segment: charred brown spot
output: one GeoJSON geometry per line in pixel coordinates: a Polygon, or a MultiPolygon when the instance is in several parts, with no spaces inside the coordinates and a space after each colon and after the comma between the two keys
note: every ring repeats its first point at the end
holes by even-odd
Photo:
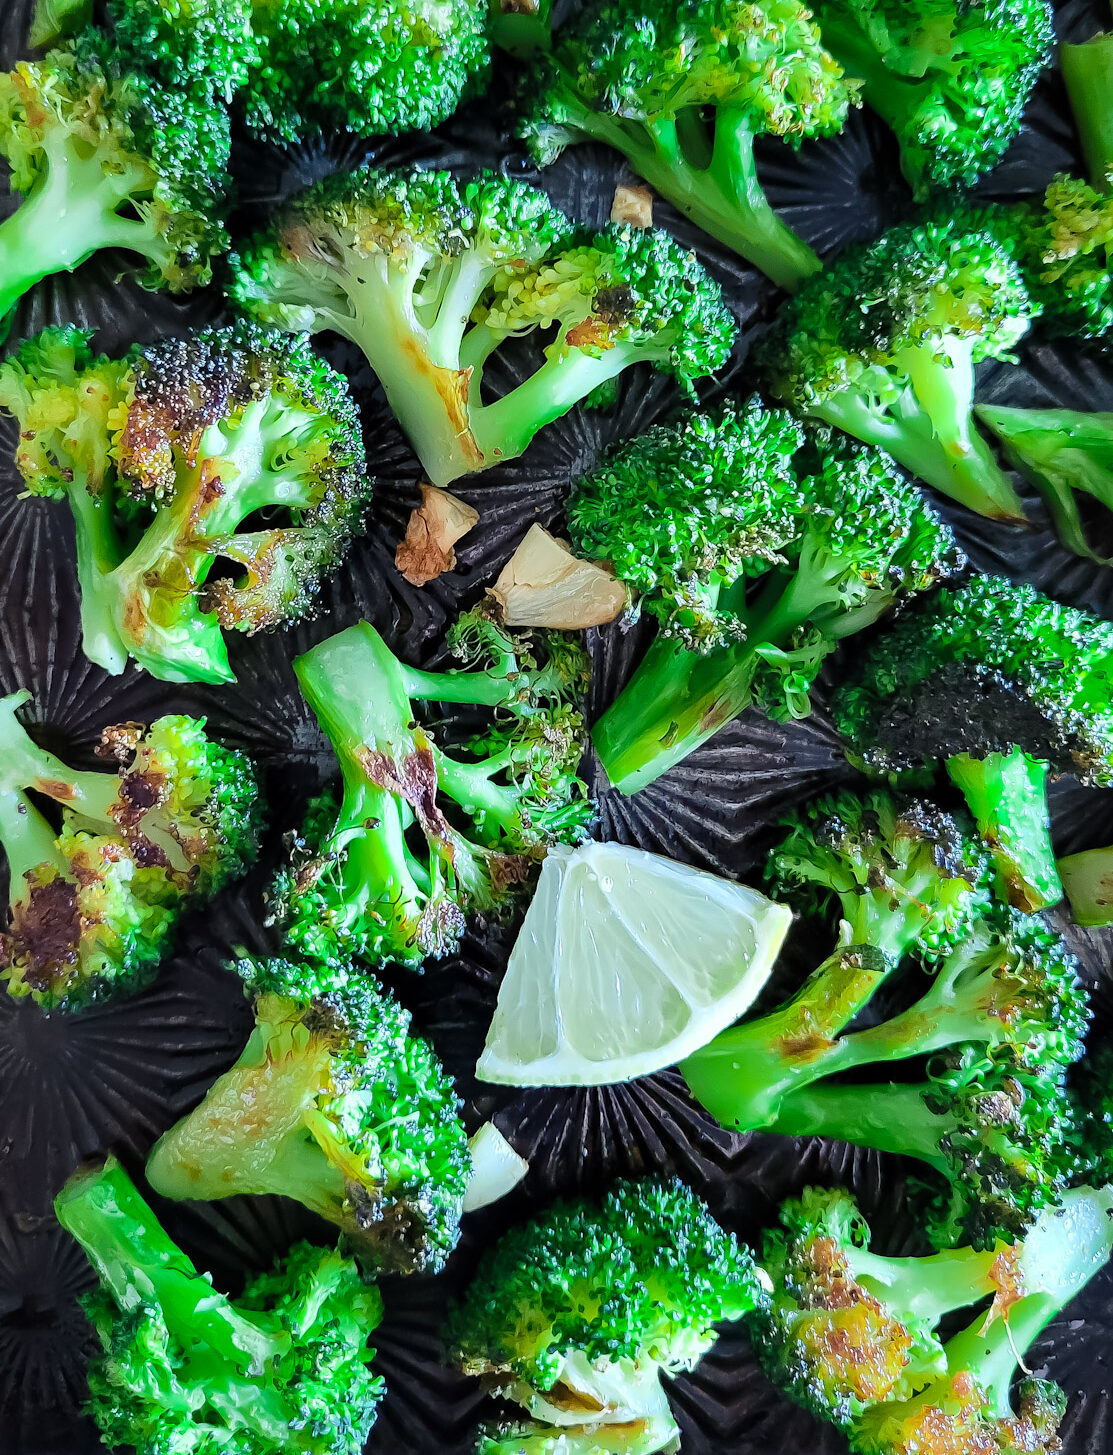
{"type": "Polygon", "coordinates": [[[501,14],[534,16],[539,13],[539,0],[501,0],[500,6],[501,14]]]}
{"type": "Polygon", "coordinates": [[[774,1040],[774,1049],[787,1060],[804,1063],[811,1062],[829,1050],[834,1043],[831,1038],[814,1029],[802,1028],[796,1031],[788,1033],[774,1040]]]}
{"type": "Polygon", "coordinates": [[[367,1247],[382,1270],[404,1273],[419,1270],[429,1259],[427,1221],[414,1203],[385,1202],[383,1198],[374,1196],[362,1185],[350,1183],[345,1188],[355,1228],[351,1235],[355,1241],[367,1247]]]}
{"type": "Polygon", "coordinates": [[[102,732],[100,741],[94,750],[97,757],[116,762],[122,766],[130,764],[134,757],[140,741],[146,731],[146,724],[130,721],[125,723],[108,726],[102,732]]]}
{"type": "Polygon", "coordinates": [[[358,761],[371,782],[402,799],[410,805],[425,836],[450,844],[452,839],[451,826],[437,803],[437,777],[434,757],[431,748],[421,747],[406,755],[400,763],[381,751],[364,747],[357,754],[358,761]]]}
{"type": "Polygon", "coordinates": [[[172,866],[164,851],[141,834],[130,835],[128,841],[129,847],[136,862],[140,867],[156,867],[171,870],[172,866]]]}
{"type": "Polygon", "coordinates": [[[12,918],[12,960],[21,966],[24,981],[34,991],[47,992],[69,977],[78,957],[82,925],[76,887],[66,879],[57,876],[45,883],[33,885],[26,899],[16,905],[12,918]]]}
{"type": "MultiPolygon", "coordinates": [[[[559,1381],[544,1393],[546,1402],[557,1408],[571,1412],[581,1412],[589,1414],[600,1414],[607,1408],[604,1403],[586,1392],[577,1390],[563,1382],[559,1381]]],[[[608,1425],[608,1430],[615,1427],[608,1425]]]]}
{"type": "Polygon", "coordinates": [[[168,791],[166,775],[154,770],[129,772],[121,780],[117,798],[111,810],[113,819],[125,833],[136,826],[147,812],[165,801],[168,791]]]}
{"type": "Polygon", "coordinates": [[[592,347],[606,350],[614,347],[611,326],[605,319],[595,315],[591,315],[568,331],[565,337],[568,344],[577,348],[588,348],[592,347]]]}
{"type": "Polygon", "coordinates": [[[30,787],[47,797],[61,802],[70,801],[76,798],[77,792],[73,785],[62,780],[42,778],[36,778],[30,787]]]}

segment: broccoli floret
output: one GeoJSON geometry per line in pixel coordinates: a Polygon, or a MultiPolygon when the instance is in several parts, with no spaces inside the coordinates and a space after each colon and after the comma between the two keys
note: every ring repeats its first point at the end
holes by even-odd
{"type": "Polygon", "coordinates": [[[439,485],[521,455],[536,433],[634,362],[649,362],[687,384],[725,364],[737,329],[717,286],[696,261],[660,232],[613,226],[594,236],[576,232],[540,191],[489,173],[464,183],[440,172],[391,173],[366,169],[328,179],[298,196],[234,266],[233,297],[246,310],[276,327],[340,332],[363,350],[432,482],[439,485]],[[484,368],[507,339],[539,332],[548,338],[542,365],[502,397],[484,399],[484,368]]]}
{"type": "Polygon", "coordinates": [[[919,0],[913,7],[900,0],[820,0],[816,8],[822,39],[850,76],[861,78],[864,99],[894,130],[900,145],[902,168],[919,199],[933,188],[964,189],[997,164],[1021,128],[1024,111],[1039,75],[1050,63],[1054,38],[1052,8],[1048,0],[919,0]]]}
{"type": "Polygon", "coordinates": [[[235,1302],[219,1291],[165,1232],[122,1168],[111,1158],[103,1167],[74,1173],[54,1202],[58,1221],[82,1246],[101,1283],[82,1303],[105,1352],[93,1358],[88,1371],[90,1411],[108,1447],[134,1447],[138,1455],[164,1455],[168,1451],[236,1451],[238,1455],[360,1455],[384,1391],[383,1380],[371,1372],[367,1336],[381,1320],[382,1301],[377,1289],[362,1283],[354,1263],[337,1252],[298,1242],[269,1272],[253,1277],[235,1302]]]}
{"type": "Polygon", "coordinates": [[[208,740],[202,720],[167,715],[148,726],[130,723],[104,729],[98,754],[114,762],[115,769],[75,771],[32,741],[15,714],[31,694],[20,691],[0,700],[0,837],[9,868],[9,918],[0,938],[0,977],[13,997],[31,997],[45,1008],[76,1009],[109,995],[130,992],[151,979],[183,907],[211,897],[254,862],[261,823],[258,786],[247,756],[208,740]],[[60,826],[50,821],[29,793],[57,804],[60,826]]]}
{"type": "Polygon", "coordinates": [[[762,192],[753,154],[754,138],[771,134],[797,147],[806,138],[841,132],[856,93],[823,45],[809,11],[797,0],[715,0],[664,7],[641,0],[604,0],[604,4],[584,7],[578,19],[560,29],[551,51],[520,79],[521,132],[541,166],[551,163],[570,144],[599,141],[619,151],[642,177],[700,227],[750,261],[781,286],[793,288],[821,266],[817,257],[775,214],[762,192]]]}
{"type": "Polygon", "coordinates": [[[186,88],[193,93],[213,92],[228,104],[248,79],[249,68],[257,61],[257,47],[252,31],[252,0],[106,0],[114,45],[123,55],[142,59],[143,66],[168,86],[186,88]]]}
{"type": "Polygon", "coordinates": [[[569,508],[569,530],[579,554],[611,563],[662,628],[626,687],[593,728],[594,745],[612,786],[633,794],[676,765],[751,703],[779,721],[810,712],[809,691],[825,659],[839,640],[872,623],[900,597],[925,589],[963,564],[953,536],[887,456],[820,429],[804,437],[797,421],[752,399],[742,411],[728,407],[713,416],[692,416],[669,428],[656,428],[617,448],[603,464],[574,487],[569,508]]]}
{"type": "Polygon", "coordinates": [[[119,674],[130,657],[163,681],[232,681],[224,631],[253,632],[292,621],[309,610],[322,578],[339,562],[360,522],[370,490],[358,419],[344,379],[314,354],[306,341],[242,324],[134,349],[121,361],[92,356],[89,333],[72,327],[46,329],[0,368],[0,402],[21,425],[16,461],[31,494],[67,499],[75,520],[85,655],[108,671],[119,674]],[[217,560],[237,567],[235,575],[210,575],[217,560]]]}
{"type": "Polygon", "coordinates": [[[773,1298],[755,1315],[755,1340],[765,1369],[784,1392],[818,1416],[845,1429],[854,1455],[919,1455],[927,1450],[983,1452],[987,1455],[1051,1454],[1061,1448],[1055,1433],[1065,1410],[1065,1397],[1057,1385],[1028,1378],[1018,1388],[1015,1409],[1009,1390],[1033,1341],[1107,1262],[1113,1247],[1113,1189],[1086,1187],[1067,1193],[1061,1205],[1043,1213],[1022,1244],[997,1244],[983,1252],[965,1246],[926,1257],[889,1257],[869,1252],[870,1228],[849,1194],[811,1188],[781,1210],[781,1228],[766,1235],[763,1258],[774,1285],[773,1298]],[[941,1327],[949,1317],[976,1306],[975,1320],[943,1343],[941,1327]]]}
{"type": "Polygon", "coordinates": [[[293,1198],[343,1229],[350,1250],[373,1271],[439,1271],[456,1244],[469,1167],[466,1135],[451,1082],[427,1042],[409,1035],[409,1015],[368,978],[350,966],[317,967],[273,959],[235,964],[255,999],[256,1028],[237,1063],[212,1086],[199,1106],[158,1141],[146,1167],[154,1191],[176,1199],[214,1199],[241,1193],[276,1194],[293,1198]]]}
{"type": "Polygon", "coordinates": [[[744,1316],[766,1300],[766,1280],[747,1251],[717,1224],[702,1201],[680,1183],[651,1179],[616,1184],[599,1203],[558,1203],[532,1221],[512,1229],[486,1252],[465,1297],[451,1310],[445,1334],[455,1363],[528,1411],[530,1424],[480,1441],[485,1455],[507,1455],[519,1451],[571,1455],[603,1451],[640,1455],[674,1448],[679,1433],[659,1378],[693,1368],[716,1341],[715,1323],[744,1316]]]}
{"type": "Polygon", "coordinates": [[[888,773],[909,767],[945,763],[948,775],[963,793],[997,865],[1000,896],[1020,908],[1035,909],[1057,902],[1062,893],[1051,846],[1046,787],[1048,775],[1069,774],[1090,785],[1113,782],[1113,625],[999,577],[977,576],[961,588],[944,588],[909,611],[870,644],[835,697],[832,717],[858,760],[869,770],[888,773]]]}
{"type": "Polygon", "coordinates": [[[937,490],[982,515],[1005,520],[1024,519],[1022,504],[973,423],[974,365],[986,358],[1007,359],[1038,311],[1008,250],[985,231],[971,231],[962,218],[894,226],[877,241],[849,248],[787,303],[757,351],[758,365],[774,395],[804,415],[818,418],[888,452],[902,465],[937,490]]]}
{"type": "Polygon", "coordinates": [[[466,667],[445,671],[420,671],[401,662],[367,621],[340,633],[294,661],[301,689],[339,757],[343,789],[339,803],[329,794],[312,804],[288,870],[281,873],[273,889],[273,916],[298,952],[326,964],[336,953],[420,967],[425,959],[449,954],[463,931],[467,912],[501,910],[553,843],[575,844],[585,836],[594,810],[576,770],[582,753],[582,720],[575,703],[586,681],[587,659],[579,646],[555,633],[515,638],[477,611],[459,619],[449,641],[466,667]],[[451,755],[437,746],[421,710],[439,702],[486,708],[491,724],[451,755]],[[539,666],[534,653],[540,649],[548,660],[539,666]]]}
{"type": "Polygon", "coordinates": [[[37,61],[20,61],[10,73],[0,74],[0,153],[11,166],[11,185],[23,201],[0,225],[0,325],[27,290],[52,273],[71,271],[100,249],[123,248],[146,259],[142,282],[180,292],[209,281],[212,258],[228,245],[222,219],[231,133],[224,102],[212,84],[185,86],[164,78],[142,55],[121,48],[101,31],[90,29],[37,61]]]}
{"type": "MultiPolygon", "coordinates": [[[[1023,409],[995,406],[978,406],[977,416],[1000,439],[1006,459],[1037,488],[1052,518],[1061,541],[1077,554],[1109,565],[1110,557],[1100,553],[1090,535],[1088,512],[1084,513],[1079,496],[1089,496],[1108,511],[1113,511],[1113,413],[1087,412],[1064,409],[1023,409]]],[[[1110,236],[1113,241],[1113,205],[1110,207],[1110,236]]],[[[1110,296],[1113,303],[1113,274],[1110,278],[1110,296]]]]}
{"type": "Polygon", "coordinates": [[[464,98],[485,88],[490,68],[490,46],[486,31],[487,0],[270,0],[253,0],[253,29],[258,52],[243,95],[247,122],[253,129],[292,143],[313,132],[341,128],[360,136],[431,129],[449,117],[464,98]]]}

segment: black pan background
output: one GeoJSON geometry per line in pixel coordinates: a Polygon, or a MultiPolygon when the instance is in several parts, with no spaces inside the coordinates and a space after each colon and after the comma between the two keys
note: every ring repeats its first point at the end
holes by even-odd
{"type": "MultiPolygon", "coordinates": [[[[12,421],[0,418],[0,690],[31,689],[36,734],[54,750],[84,766],[104,725],[180,709],[206,714],[214,731],[255,753],[266,775],[274,820],[266,857],[271,864],[305,797],[330,774],[332,756],[297,694],[289,662],[298,651],[365,614],[412,661],[430,658],[457,603],[477,597],[532,522],[559,527],[567,484],[612,441],[636,433],[677,406],[676,389],[662,377],[638,372],[624,379],[618,408],[605,414],[577,410],[547,430],[521,460],[456,487],[482,516],[460,551],[458,571],[418,591],[393,571],[393,553],[415,499],[419,469],[360,356],[334,339],[322,347],[352,379],[379,487],[368,530],[323,596],[319,616],[285,633],[235,642],[236,685],[221,689],[166,687],[131,669],[110,679],[80,654],[71,524],[63,505],[18,499],[12,421]]],[[[53,1222],[50,1199],[75,1165],[111,1148],[137,1173],[149,1146],[236,1057],[251,1024],[248,1006],[222,962],[230,947],[267,948],[259,912],[267,867],[183,929],[178,950],[146,993],[71,1019],[0,998],[0,1455],[82,1455],[99,1447],[94,1427],[79,1415],[90,1333],[73,1300],[90,1279],[84,1259],[53,1222]]],[[[659,1170],[683,1175],[739,1235],[753,1237],[777,1200],[815,1179],[853,1186],[889,1249],[913,1245],[900,1164],[843,1146],[722,1132],[692,1106],[675,1071],[616,1088],[516,1092],[477,1084],[471,1073],[496,997],[514,926],[478,923],[449,962],[391,981],[458,1079],[470,1128],[490,1117],[531,1164],[527,1182],[501,1204],[471,1219],[450,1270],[438,1280],[392,1280],[384,1290],[388,1314],[374,1341],[389,1389],[367,1451],[393,1455],[465,1455],[484,1402],[476,1386],[441,1366],[437,1327],[446,1296],[463,1281],[490,1235],[560,1193],[598,1189],[615,1176],[659,1170]]],[[[752,876],[780,811],[823,788],[851,778],[819,695],[813,718],[784,728],[750,713],[634,800],[601,791],[600,833],[734,876],[752,876]]],[[[538,176],[489,103],[474,104],[433,134],[369,142],[335,136],[280,150],[238,139],[239,224],[252,227],[276,201],[318,176],[362,160],[499,168],[541,183],[568,212],[591,224],[604,221],[624,164],[601,148],[581,147],[538,176]]],[[[773,204],[821,252],[876,233],[911,207],[890,137],[871,116],[859,112],[841,137],[791,152],[774,143],[761,148],[761,171],[773,204]]],[[[688,1455],[779,1455],[780,1451],[839,1452],[842,1441],[771,1391],[739,1331],[729,1328],[696,1373],[672,1386],[688,1455]]],[[[72,276],[46,281],[18,310],[13,339],[65,320],[94,326],[106,351],[222,318],[218,288],[179,301],[139,289],[122,258],[97,257],[72,276]]],[[[1113,1276],[1103,1275],[1042,1339],[1031,1357],[1073,1392],[1064,1434],[1066,1455],[1107,1455],[1113,1446],[1107,1363],[1113,1350],[1113,1276]]],[[[211,1205],[159,1205],[172,1230],[229,1291],[298,1235],[328,1230],[283,1200],[238,1198],[211,1205]]],[[[1051,594],[1113,618],[1113,572],[1067,554],[1047,529],[1003,529],[942,504],[975,564],[1030,581],[1051,594]]],[[[981,398],[1113,410],[1113,361],[1096,351],[1035,340],[1023,347],[1018,366],[993,365],[982,371],[981,398]]],[[[1030,194],[1080,158],[1057,76],[1040,84],[1024,132],[980,192],[998,199],[1030,194]]],[[[654,219],[696,250],[721,280],[742,327],[733,366],[705,394],[748,391],[745,352],[778,300],[766,281],[658,202],[654,219]]],[[[1113,839],[1113,796],[1062,783],[1053,793],[1056,843],[1071,850],[1113,839]]],[[[642,632],[614,627],[589,634],[595,669],[590,708],[599,712],[622,685],[643,644],[642,632]]],[[[1102,0],[1071,0],[1056,7],[1060,36],[1082,39],[1110,19],[1102,0]]],[[[32,0],[0,0],[0,63],[22,54],[32,0]]],[[[1113,936],[1070,932],[1104,1003],[1113,936]]],[[[807,967],[819,950],[796,935],[789,966],[807,967]]]]}

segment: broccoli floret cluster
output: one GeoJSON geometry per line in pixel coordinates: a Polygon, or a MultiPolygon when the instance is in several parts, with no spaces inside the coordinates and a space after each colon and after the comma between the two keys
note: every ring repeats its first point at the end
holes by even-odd
{"type": "Polygon", "coordinates": [[[838,641],[872,623],[902,597],[925,590],[964,564],[951,533],[889,458],[826,430],[804,430],[793,417],[753,399],[742,409],[730,407],[653,429],[618,447],[598,468],[574,486],[569,505],[569,532],[580,554],[610,563],[661,628],[632,678],[592,730],[596,750],[612,784],[623,793],[634,793],[677,764],[751,703],[778,721],[808,715],[811,685],[838,641]]]}
{"type": "Polygon", "coordinates": [[[666,371],[685,385],[724,366],[737,332],[717,285],[693,257],[661,232],[614,225],[594,235],[577,229],[537,190],[489,173],[463,183],[442,172],[386,172],[365,168],[326,179],[295,198],[235,262],[232,295],[236,304],[268,324],[293,330],[338,331],[363,350],[432,483],[440,485],[522,455],[536,433],[638,361],[666,371]],[[503,343],[530,334],[544,341],[544,361],[515,386],[493,398],[485,369],[503,343]]]}
{"type": "Polygon", "coordinates": [[[0,700],[0,836],[9,869],[9,917],[0,939],[0,975],[13,997],[31,997],[46,1009],[76,1009],[106,996],[134,990],[151,978],[185,906],[208,899],[245,871],[255,858],[261,825],[258,786],[248,757],[209,740],[202,721],[180,716],[164,716],[148,726],[128,723],[105,729],[98,752],[115,766],[102,770],[74,771],[33,741],[15,715],[31,694],[20,691],[0,700]],[[61,828],[53,826],[29,793],[52,801],[60,810],[61,828]]]}
{"type": "Polygon", "coordinates": [[[595,140],[615,148],[658,192],[709,233],[753,263],[779,285],[792,288],[820,267],[818,257],[775,214],[763,194],[754,159],[754,139],[769,134],[798,147],[805,138],[839,133],[857,93],[824,47],[810,12],[799,0],[707,0],[700,4],[661,7],[642,0],[607,0],[587,7],[557,33],[553,45],[519,80],[521,132],[541,165],[551,163],[568,145],[595,140]]]}
{"type": "Polygon", "coordinates": [[[147,1179],[158,1194],[179,1199],[213,1199],[241,1193],[276,1194],[295,1199],[343,1229],[348,1247],[369,1270],[396,1272],[439,1271],[455,1246],[469,1170],[467,1140],[453,1086],[429,1045],[409,1032],[409,1015],[369,979],[350,966],[317,967],[280,959],[236,962],[235,968],[255,998],[256,1027],[238,1062],[210,1088],[200,1105],[158,1141],[147,1164],[147,1179]]]}
{"type": "Polygon", "coordinates": [[[54,1201],[59,1223],[80,1243],[99,1279],[99,1287],[82,1301],[103,1350],[89,1365],[89,1410],[108,1447],[134,1447],[138,1455],[163,1455],[167,1451],[235,1451],[244,1455],[360,1455],[384,1391],[383,1381],[371,1371],[367,1336],[382,1319],[382,1299],[376,1288],[363,1284],[353,1262],[335,1251],[298,1243],[270,1271],[251,1278],[237,1301],[224,1296],[169,1237],[121,1167],[112,1158],[100,1168],[76,1172],[54,1201]]]}
{"type": "Polygon", "coordinates": [[[458,1365],[523,1407],[531,1419],[527,1425],[491,1431],[481,1445],[484,1455],[511,1455],[517,1451],[631,1451],[643,1455],[673,1447],[679,1433],[659,1378],[693,1368],[716,1341],[715,1323],[749,1314],[766,1300],[766,1280],[746,1250],[718,1225],[702,1201],[680,1183],[649,1179],[616,1184],[598,1203],[558,1203],[532,1221],[511,1229],[485,1254],[463,1300],[450,1312],[445,1339],[458,1365]]]}
{"type": "Polygon", "coordinates": [[[757,350],[757,365],[773,395],[800,413],[825,422],[889,452],[896,461],[933,488],[982,515],[1003,520],[1024,519],[1022,503],[973,422],[974,366],[984,359],[1008,359],[1039,311],[1009,250],[987,231],[971,227],[969,217],[897,225],[873,242],[851,246],[789,300],[757,350]]]}
{"type": "Polygon", "coordinates": [[[51,328],[27,342],[0,369],[0,404],[20,422],[17,464],[31,494],[67,500],[75,520],[85,655],[109,672],[120,673],[130,657],[163,681],[233,681],[224,632],[253,632],[292,621],[309,610],[322,578],[339,563],[361,521],[370,490],[358,418],[343,378],[313,353],[307,342],[242,323],[133,349],[120,361],[92,355],[89,332],[71,327],[51,328]],[[216,561],[234,565],[234,575],[213,575],[216,561]]]}
{"type": "Polygon", "coordinates": [[[479,610],[459,618],[449,639],[463,666],[443,671],[423,671],[401,662],[370,623],[362,622],[313,648],[294,662],[301,689],[339,757],[343,792],[316,799],[293,846],[293,860],[272,888],[272,915],[298,953],[326,964],[338,954],[420,967],[426,959],[451,953],[471,912],[497,912],[509,905],[552,843],[575,844],[586,835],[594,810],[577,770],[583,750],[583,725],[577,703],[586,682],[587,658],[580,646],[554,632],[514,637],[479,610]],[[436,703],[483,709],[489,725],[450,753],[437,745],[428,716],[436,703]]]}

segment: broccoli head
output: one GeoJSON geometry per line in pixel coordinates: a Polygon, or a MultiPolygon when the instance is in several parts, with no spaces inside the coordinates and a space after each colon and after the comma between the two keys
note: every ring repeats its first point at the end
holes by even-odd
{"type": "Polygon", "coordinates": [[[383,1381],[371,1372],[367,1336],[381,1320],[382,1300],[376,1289],[363,1283],[353,1262],[335,1251],[298,1243],[268,1272],[253,1277],[235,1302],[220,1292],[168,1236],[121,1167],[112,1158],[100,1168],[75,1172],[54,1201],[59,1223],[80,1243],[99,1279],[99,1287],[84,1298],[84,1307],[104,1351],[89,1364],[89,1410],[107,1446],[134,1447],[138,1455],[161,1455],[170,1450],[197,1452],[235,1451],[247,1455],[360,1455],[384,1391],[383,1381]]]}
{"type": "Polygon", "coordinates": [[[755,1315],[755,1337],[762,1362],[776,1385],[819,1417],[844,1428],[854,1455],[919,1455],[926,1451],[982,1452],[986,1455],[1052,1455],[1061,1448],[1056,1434],[1066,1399],[1057,1385],[1027,1378],[1018,1386],[1014,1408],[1010,1386],[1034,1340],[1107,1262],[1113,1247],[1113,1190],[1084,1187],[1066,1194],[1061,1205],[1045,1211],[1022,1243],[999,1243],[984,1251],[962,1247],[923,1257],[889,1257],[869,1251],[870,1228],[849,1194],[812,1188],[781,1209],[781,1227],[766,1234],[763,1259],[774,1284],[772,1299],[755,1315]],[[944,1341],[940,1326],[969,1309],[976,1309],[974,1320],[944,1341]]]}
{"type": "Polygon", "coordinates": [[[255,999],[256,1028],[238,1062],[215,1083],[199,1106],[161,1138],[151,1153],[146,1175],[155,1192],[178,1199],[214,1199],[240,1193],[277,1194],[295,1199],[343,1229],[348,1247],[370,1270],[438,1272],[455,1246],[469,1168],[467,1140],[453,1086],[427,1042],[409,1035],[409,1015],[370,980],[349,966],[315,967],[273,959],[235,964],[255,999]]]}
{"type": "Polygon", "coordinates": [[[315,800],[294,846],[293,861],[274,885],[272,913],[292,946],[312,960],[327,962],[337,953],[420,967],[425,959],[449,954],[462,933],[467,912],[501,910],[554,843],[575,844],[585,836],[594,810],[576,770],[583,750],[581,716],[575,703],[586,681],[587,659],[579,646],[555,633],[514,638],[478,611],[458,620],[449,643],[466,665],[445,671],[420,671],[401,662],[367,621],[319,644],[294,662],[300,685],[339,758],[343,793],[315,800]],[[437,745],[421,711],[439,703],[483,708],[488,725],[451,754],[437,745]]]}
{"type": "Polygon", "coordinates": [[[702,1201],[680,1183],[649,1179],[617,1184],[597,1203],[558,1203],[529,1223],[511,1229],[485,1254],[464,1298],[450,1313],[446,1333],[453,1361],[523,1407],[531,1418],[523,1428],[492,1434],[479,1447],[488,1455],[527,1451],[588,1455],[602,1450],[641,1455],[672,1448],[679,1434],[659,1378],[693,1368],[716,1341],[715,1323],[740,1317],[763,1304],[767,1282],[746,1250],[717,1224],[702,1201]]]}
{"type": "Polygon", "coordinates": [[[1011,253],[1021,269],[1031,297],[1040,309],[1040,332],[1052,336],[1099,338],[1113,329],[1113,159],[1111,155],[1108,178],[1099,186],[1065,174],[1054,177],[1042,198],[986,213],[988,228],[1011,253]]]}
{"type": "Polygon", "coordinates": [[[728,406],[712,416],[694,416],[625,443],[572,490],[568,527],[579,554],[611,563],[661,627],[630,681],[592,729],[596,750],[612,784],[622,793],[634,793],[677,764],[750,704],[778,720],[808,715],[811,685],[838,641],[872,623],[901,597],[926,589],[964,563],[951,533],[887,456],[824,430],[805,431],[784,411],[769,410],[754,398],[741,411],[728,406]]]}
{"type": "Polygon", "coordinates": [[[0,838],[9,868],[9,917],[0,939],[0,975],[12,996],[31,997],[46,1009],[72,1009],[145,983],[168,948],[175,923],[184,907],[211,897],[254,862],[260,828],[259,788],[247,756],[210,741],[201,720],[169,715],[146,727],[132,722],[105,729],[98,752],[113,763],[114,769],[75,771],[32,741],[15,714],[31,694],[18,692],[0,700],[0,838]],[[57,805],[57,818],[52,822],[35,799],[57,805]]]}
{"type": "Polygon", "coordinates": [[[432,482],[439,485],[521,455],[535,434],[637,361],[676,375],[684,386],[724,365],[737,331],[717,286],[696,260],[660,232],[613,226],[595,235],[577,232],[540,191],[489,173],[463,183],[441,172],[394,173],[366,169],[326,179],[296,198],[234,264],[233,298],[241,307],[269,324],[296,330],[340,332],[362,349],[432,482]],[[483,370],[506,340],[535,333],[546,339],[543,363],[508,392],[488,399],[483,370]]]}
{"type": "Polygon", "coordinates": [[[1050,63],[1054,38],[1052,8],[1048,0],[920,0],[912,7],[899,0],[820,0],[816,7],[822,39],[850,76],[860,78],[865,100],[895,132],[900,146],[902,169],[919,199],[934,188],[964,189],[997,164],[1021,128],[1024,111],[1039,75],[1050,63]]]}
{"type": "Polygon", "coordinates": [[[973,423],[974,365],[985,358],[1008,359],[1038,310],[1008,249],[986,231],[971,230],[963,218],[896,225],[876,241],[850,247],[788,302],[758,348],[758,365],[774,395],[804,415],[824,421],[889,452],[894,459],[933,488],[982,515],[1007,521],[1024,519],[1022,503],[973,423]]]}
{"type": "Polygon", "coordinates": [[[1071,774],[1087,785],[1113,782],[1113,625],[999,577],[977,576],[960,588],[944,588],[904,615],[872,642],[833,701],[834,722],[863,766],[882,773],[941,763],[962,792],[997,863],[1000,894],[1017,907],[1035,909],[1056,902],[1062,895],[1051,846],[1046,791],[1047,775],[1071,774]]]}
{"type": "Polygon", "coordinates": [[[126,56],[142,58],[144,66],[167,86],[184,88],[193,93],[213,92],[227,104],[246,83],[250,68],[257,62],[257,45],[253,33],[251,0],[106,0],[114,46],[126,56]]]}
{"type": "Polygon", "coordinates": [[[803,139],[840,132],[856,93],[822,43],[810,11],[797,0],[714,0],[663,7],[640,0],[607,0],[584,9],[558,32],[553,45],[520,79],[521,130],[536,159],[544,166],[575,142],[598,141],[619,150],[636,172],[699,226],[761,269],[779,285],[791,288],[820,267],[818,257],[775,215],[760,186],[753,151],[755,137],[771,134],[798,148],[803,139]]]}
{"type": "Polygon", "coordinates": [[[53,327],[27,342],[0,369],[0,402],[21,425],[16,461],[31,494],[67,499],[75,521],[85,654],[108,672],[121,673],[129,657],[163,681],[232,681],[224,631],[253,632],[295,620],[310,608],[321,579],[340,561],[360,521],[370,491],[357,413],[343,378],[314,354],[306,341],[244,324],[138,347],[119,362],[91,354],[88,331],[53,327]],[[213,575],[218,560],[231,574],[213,575]]]}

